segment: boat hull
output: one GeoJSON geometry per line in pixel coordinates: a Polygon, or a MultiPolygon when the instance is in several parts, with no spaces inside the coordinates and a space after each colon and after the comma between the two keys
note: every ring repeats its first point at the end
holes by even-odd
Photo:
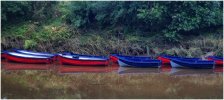
{"type": "Polygon", "coordinates": [[[1,59],[5,59],[6,55],[5,53],[1,53],[1,59]]]}
{"type": "Polygon", "coordinates": [[[107,66],[109,64],[109,60],[82,60],[78,59],[68,58],[61,56],[57,57],[59,58],[59,63],[62,64],[74,65],[79,66],[107,66]]]}
{"type": "Polygon", "coordinates": [[[185,67],[175,62],[171,61],[170,62],[170,63],[173,69],[174,68],[185,68],[185,67]]]}
{"type": "Polygon", "coordinates": [[[161,61],[157,60],[159,61],[151,62],[134,62],[127,60],[119,58],[118,62],[119,66],[124,67],[135,67],[144,68],[148,68],[159,67],[161,65],[161,61]]]}
{"type": "Polygon", "coordinates": [[[164,58],[166,57],[159,56],[157,59],[162,61],[162,64],[170,64],[170,60],[171,61],[169,58],[164,58]]]}
{"type": "Polygon", "coordinates": [[[15,52],[25,54],[37,56],[42,56],[49,57],[53,58],[51,59],[55,61],[56,59],[57,61],[57,55],[49,53],[37,52],[30,51],[24,50],[15,49],[15,52]]]}
{"type": "Polygon", "coordinates": [[[127,56],[121,55],[114,54],[110,55],[110,60],[114,63],[120,63],[118,62],[119,58],[126,58],[139,59],[152,59],[150,57],[146,57],[136,56],[127,56]]]}
{"type": "Polygon", "coordinates": [[[216,67],[217,66],[222,66],[223,68],[223,61],[221,60],[215,60],[216,67]]]}
{"type": "Polygon", "coordinates": [[[8,61],[11,61],[21,63],[37,64],[48,64],[52,62],[52,59],[48,58],[28,58],[15,56],[7,54],[5,55],[7,56],[5,56],[8,61]]]}
{"type": "Polygon", "coordinates": [[[215,62],[215,66],[219,66],[223,67],[223,59],[217,59],[213,57],[208,57],[208,60],[213,61],[215,62]]]}
{"type": "Polygon", "coordinates": [[[110,56],[110,60],[114,63],[118,63],[118,58],[115,56],[110,56]]]}
{"type": "Polygon", "coordinates": [[[189,62],[178,59],[173,59],[171,62],[172,69],[173,68],[188,68],[203,69],[210,69],[214,68],[214,62],[208,61],[200,61],[203,62],[203,63],[198,62],[200,63],[190,62],[189,60],[189,62]]]}
{"type": "Polygon", "coordinates": [[[120,60],[118,60],[118,62],[119,66],[124,67],[129,67],[132,66],[125,63],[120,60]]]}

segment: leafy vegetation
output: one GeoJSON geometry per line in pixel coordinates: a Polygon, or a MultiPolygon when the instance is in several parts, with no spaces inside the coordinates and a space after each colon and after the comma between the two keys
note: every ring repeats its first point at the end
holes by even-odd
{"type": "Polygon", "coordinates": [[[164,2],[150,1],[143,1],[139,2],[133,1],[118,1],[120,2],[113,1],[103,2],[90,1],[86,2],[76,1],[63,1],[59,2],[53,1],[34,1],[30,2],[26,1],[18,1],[14,2],[6,1],[2,1],[2,20],[2,49],[19,48],[31,49],[41,51],[58,52],[64,50],[80,53],[99,54],[120,53],[137,55],[146,53],[146,47],[151,48],[151,54],[157,54],[166,53],[174,55],[180,54],[190,56],[197,56],[206,52],[213,51],[217,52],[217,54],[222,55],[222,45],[217,45],[222,43],[222,30],[223,22],[222,24],[223,3],[220,1],[168,1],[164,2]],[[202,51],[200,53],[191,54],[195,51],[202,51]],[[195,44],[189,41],[195,41],[195,44]],[[207,42],[211,47],[207,46],[207,42]],[[184,51],[179,53],[176,51],[184,51]],[[202,40],[198,40],[199,37],[202,40]],[[18,43],[21,45],[16,45],[18,43]]]}
{"type": "Polygon", "coordinates": [[[27,1],[14,1],[16,2],[3,1],[2,4],[1,16],[2,18],[2,25],[9,23],[13,23],[14,24],[16,22],[28,21],[29,20],[43,22],[41,21],[45,21],[49,18],[50,18],[56,13],[54,9],[55,9],[57,2],[51,2],[47,1],[41,2],[35,1],[31,2],[27,1]]]}
{"type": "Polygon", "coordinates": [[[145,32],[149,34],[153,32],[163,33],[163,36],[167,39],[171,41],[178,41],[181,37],[182,33],[186,33],[191,34],[190,31],[197,30],[208,27],[222,26],[222,14],[223,10],[222,6],[222,2],[187,2],[183,1],[179,2],[154,2],[150,1],[144,2],[124,2],[72,2],[72,12],[69,18],[71,22],[75,27],[82,28],[87,28],[95,26],[99,26],[99,28],[115,27],[120,26],[124,28],[134,29],[137,30],[141,30],[140,34],[145,32]]]}

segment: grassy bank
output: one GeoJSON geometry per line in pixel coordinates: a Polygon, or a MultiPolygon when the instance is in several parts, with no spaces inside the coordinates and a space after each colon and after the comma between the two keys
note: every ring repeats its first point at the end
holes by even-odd
{"type": "Polygon", "coordinates": [[[14,71],[10,73],[6,72],[2,69],[2,82],[1,84],[2,98],[74,98],[135,98],[195,98],[214,98],[223,98],[223,92],[222,88],[223,82],[222,75],[218,74],[208,75],[186,76],[178,77],[165,74],[155,74],[123,75],[119,75],[116,73],[106,73],[108,74],[100,73],[90,73],[59,75],[53,72],[37,71],[14,71]]]}
{"type": "Polygon", "coordinates": [[[87,54],[106,55],[112,53],[118,53],[130,55],[146,55],[147,51],[146,47],[149,47],[149,51],[150,55],[155,56],[162,54],[178,55],[182,56],[195,57],[199,57],[209,52],[214,52],[218,55],[222,55],[222,48],[223,50],[222,44],[223,42],[222,37],[222,29],[218,29],[211,31],[206,31],[207,34],[199,35],[201,34],[190,36],[186,36],[178,43],[172,43],[164,41],[160,34],[151,36],[146,36],[136,35],[135,33],[125,34],[124,33],[123,38],[117,37],[115,32],[111,30],[90,30],[86,31],[82,30],[82,31],[73,29],[69,26],[60,22],[60,20],[53,20],[52,23],[44,25],[39,26],[32,23],[32,22],[28,23],[24,23],[20,25],[9,26],[8,29],[3,29],[2,34],[1,41],[1,45],[3,50],[7,50],[13,48],[29,49],[30,50],[46,52],[54,52],[52,53],[63,51],[69,51],[77,53],[87,54]]]}

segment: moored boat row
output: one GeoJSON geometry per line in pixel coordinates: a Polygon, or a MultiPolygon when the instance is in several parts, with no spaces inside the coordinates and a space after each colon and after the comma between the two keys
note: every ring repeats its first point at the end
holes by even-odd
{"type": "Polygon", "coordinates": [[[222,57],[212,56],[209,57],[205,60],[200,59],[202,58],[196,58],[178,57],[174,56],[162,55],[158,57],[157,56],[157,60],[153,59],[152,59],[149,57],[139,57],[116,55],[111,55],[110,59],[111,58],[113,62],[117,63],[122,67],[156,67],[160,67],[162,65],[170,65],[174,68],[192,68],[203,69],[207,69],[214,68],[216,66],[222,66],[223,68],[223,59],[222,57]]]}
{"type": "Polygon", "coordinates": [[[214,56],[210,56],[205,60],[200,59],[202,58],[192,58],[180,57],[164,55],[157,57],[157,59],[152,59],[151,57],[147,56],[127,56],[116,54],[111,54],[110,57],[102,56],[82,55],[78,54],[68,53],[69,52],[55,54],[40,52],[36,52],[24,50],[14,49],[13,51],[9,52],[5,51],[1,53],[1,58],[5,58],[9,61],[11,61],[23,63],[30,63],[35,64],[44,63],[48,64],[57,61],[61,64],[65,64],[83,66],[105,66],[109,65],[110,59],[113,63],[117,63],[122,67],[139,67],[143,68],[158,67],[168,64],[176,68],[203,68],[213,68],[216,66],[223,66],[223,58],[221,57],[214,56]]]}

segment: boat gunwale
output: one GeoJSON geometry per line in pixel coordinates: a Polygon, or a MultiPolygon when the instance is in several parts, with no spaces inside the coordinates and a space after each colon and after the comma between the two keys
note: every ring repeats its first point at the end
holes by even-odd
{"type": "Polygon", "coordinates": [[[189,60],[179,59],[172,59],[171,61],[181,62],[182,63],[194,65],[201,64],[215,64],[215,62],[214,61],[206,60],[195,60],[194,62],[189,60]],[[193,62],[193,63],[192,64],[192,62],[193,62]]]}
{"type": "Polygon", "coordinates": [[[200,60],[202,58],[197,58],[185,57],[173,56],[165,55],[161,55],[156,58],[161,57],[171,60],[174,59],[191,59],[198,60],[196,59],[200,60]]]}
{"type": "Polygon", "coordinates": [[[137,63],[142,63],[146,64],[153,63],[161,63],[163,61],[160,60],[155,60],[157,59],[153,60],[155,59],[151,59],[147,61],[139,61],[131,60],[127,58],[119,58],[119,60],[128,61],[128,62],[137,63]],[[150,62],[149,63],[149,61],[150,61],[150,62]]]}
{"type": "Polygon", "coordinates": [[[148,59],[153,59],[149,56],[130,56],[124,55],[114,54],[110,54],[110,56],[117,57],[117,58],[122,57],[137,58],[148,59]]]}
{"type": "MultiPolygon", "coordinates": [[[[52,57],[47,57],[47,56],[29,55],[29,54],[23,54],[23,53],[20,53],[21,55],[29,55],[29,56],[33,56],[33,57],[18,56],[18,55],[14,55],[10,53],[17,53],[17,52],[5,52],[6,55],[6,58],[7,58],[7,55],[14,56],[14,57],[18,57],[18,58],[27,58],[27,59],[51,59],[52,57]],[[40,57],[38,58],[38,57],[40,57]],[[36,56],[36,57],[35,57],[36,56]],[[38,57],[37,57],[38,56],[38,57]]],[[[19,53],[18,53],[19,54],[19,53]]]]}
{"type": "Polygon", "coordinates": [[[209,58],[213,60],[223,60],[223,57],[215,56],[210,56],[206,58],[209,59],[209,58]]]}
{"type": "Polygon", "coordinates": [[[119,62],[119,66],[124,67],[130,68],[128,67],[137,68],[160,68],[161,66],[161,62],[145,63],[135,63],[127,61],[120,59],[117,61],[119,62]],[[124,65],[120,65],[120,63],[126,64],[124,65]],[[138,66],[134,65],[137,64],[138,64],[138,66]],[[146,65],[141,65],[144,64],[146,65]]]}
{"type": "Polygon", "coordinates": [[[42,56],[53,57],[57,55],[59,54],[54,54],[47,52],[39,52],[27,50],[18,49],[14,49],[14,52],[26,54],[33,55],[42,56]]]}
{"type": "MultiPolygon", "coordinates": [[[[108,61],[110,59],[106,58],[107,59],[103,58],[99,58],[102,60],[93,60],[95,59],[91,60],[85,59],[73,58],[66,57],[63,55],[58,55],[61,57],[68,59],[74,60],[87,61],[108,61]]],[[[71,56],[71,55],[70,54],[70,56],[71,56]]]]}

